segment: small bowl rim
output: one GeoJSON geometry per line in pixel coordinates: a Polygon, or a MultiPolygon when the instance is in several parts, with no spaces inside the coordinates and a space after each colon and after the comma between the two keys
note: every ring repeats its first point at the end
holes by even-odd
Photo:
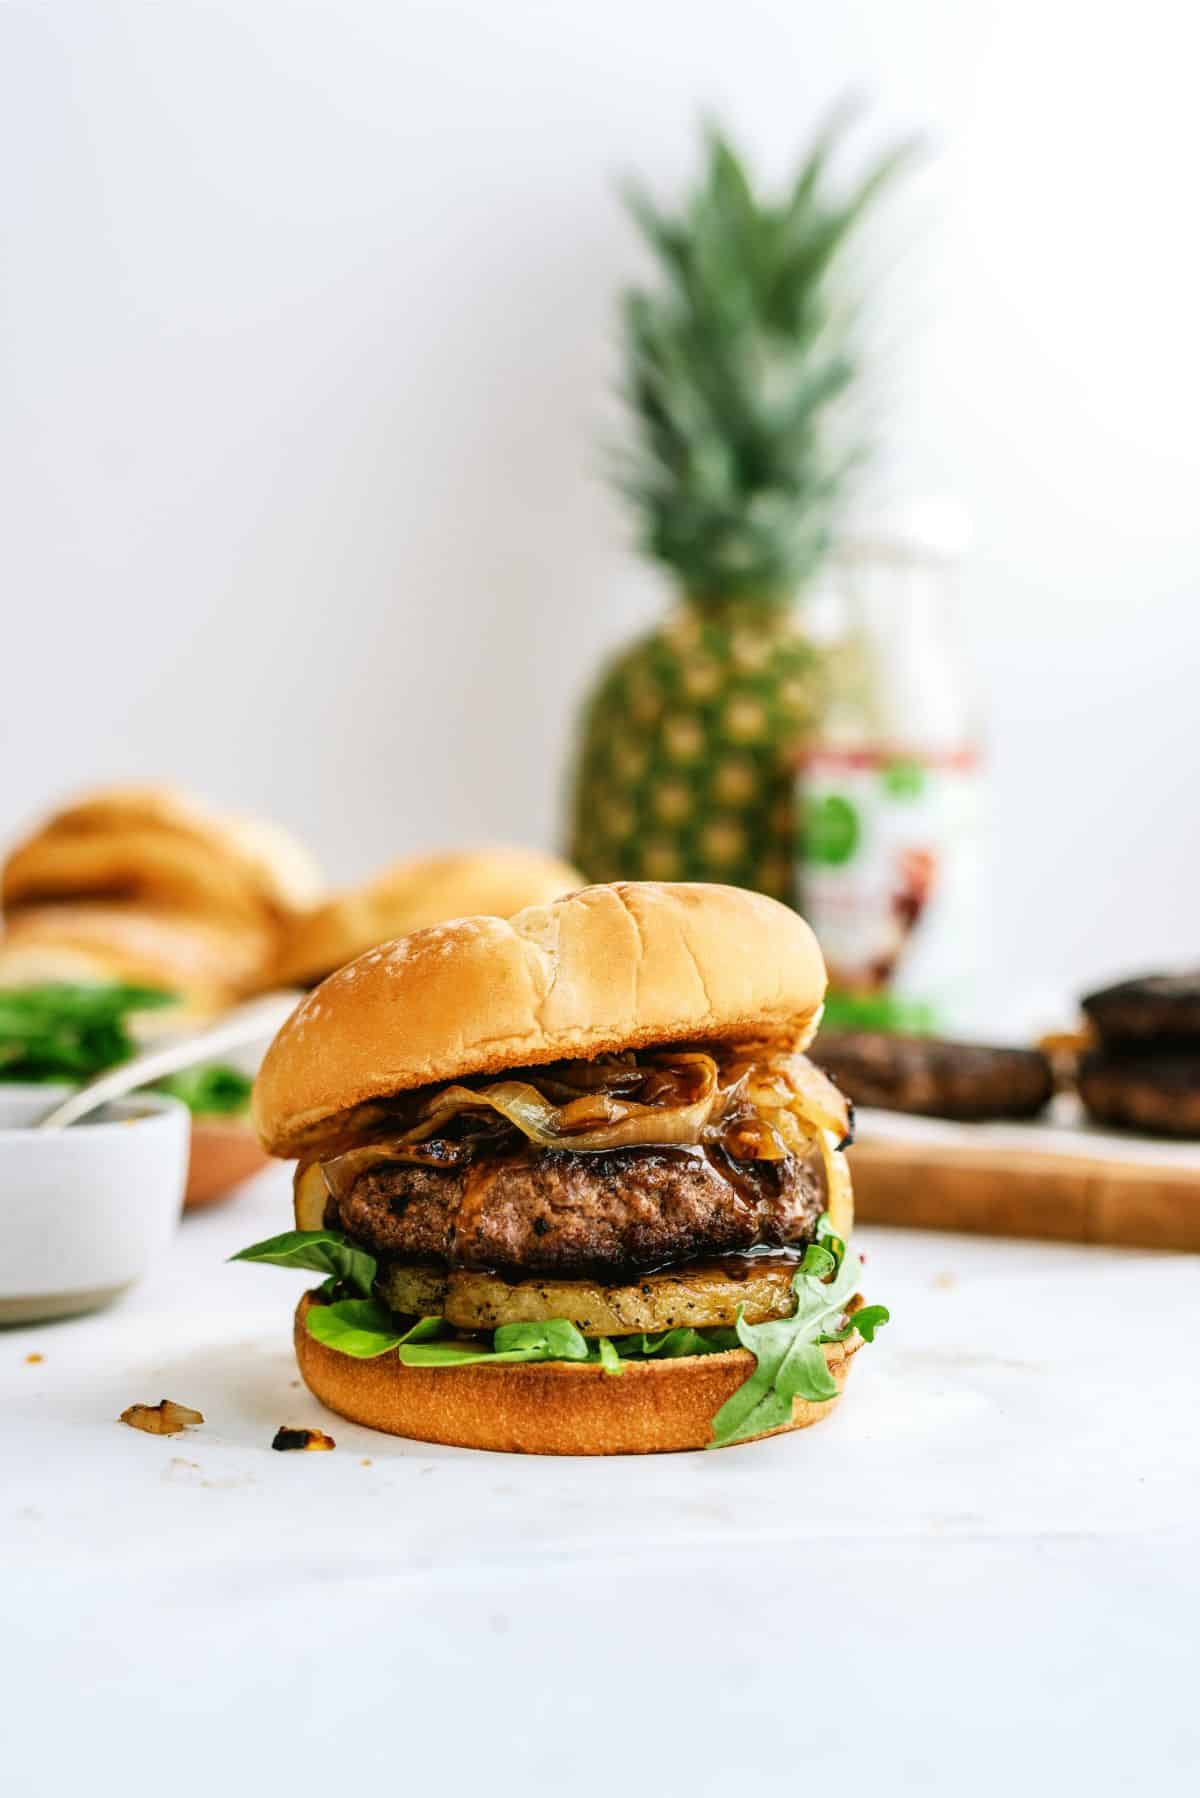
{"type": "MultiPolygon", "coordinates": [[[[130,1124],[150,1124],[181,1115],[191,1119],[187,1106],[174,1095],[146,1090],[139,1090],[108,1102],[106,1109],[118,1115],[88,1118],[60,1129],[40,1131],[35,1122],[23,1124],[0,1123],[0,1145],[38,1140],[48,1143],[60,1143],[69,1138],[104,1136],[115,1131],[128,1129],[130,1124]]],[[[32,1082],[0,1082],[0,1107],[6,1095],[16,1098],[45,1098],[44,1111],[79,1089],[68,1084],[32,1082]]]]}

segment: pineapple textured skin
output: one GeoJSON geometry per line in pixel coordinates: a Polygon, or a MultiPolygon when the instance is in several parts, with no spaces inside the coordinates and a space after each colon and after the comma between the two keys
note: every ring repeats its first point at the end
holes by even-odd
{"type": "Polygon", "coordinates": [[[720,880],[794,902],[795,840],[794,755],[821,711],[822,669],[817,652],[790,610],[729,607],[722,611],[685,605],[615,659],[603,673],[584,709],[572,799],[571,857],[592,880],[629,879],[720,880]]]}

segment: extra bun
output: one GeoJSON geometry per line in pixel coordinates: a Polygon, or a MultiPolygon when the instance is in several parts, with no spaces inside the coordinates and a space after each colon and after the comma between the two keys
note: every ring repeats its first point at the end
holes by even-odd
{"type": "MultiPolygon", "coordinates": [[[[297,1309],[294,1338],[300,1372],[312,1393],[334,1412],[373,1429],[421,1441],[494,1451],[568,1455],[633,1454],[700,1449],[712,1442],[712,1418],[752,1372],[755,1360],[747,1350],[660,1361],[628,1361],[619,1377],[607,1375],[599,1366],[559,1362],[406,1369],[395,1354],[360,1360],[323,1345],[308,1334],[304,1319],[316,1296],[308,1294],[297,1309]]],[[[855,1332],[843,1343],[826,1344],[823,1353],[840,1395],[861,1340],[855,1332]]],[[[795,1399],[791,1422],[765,1434],[779,1434],[815,1423],[832,1411],[838,1399],[817,1402],[795,1399]]]]}
{"type": "Polygon", "coordinates": [[[357,888],[339,894],[294,920],[284,936],[273,974],[275,985],[311,984],[378,944],[449,919],[477,915],[506,917],[529,906],[545,904],[586,884],[577,871],[554,856],[520,847],[497,846],[405,859],[357,888]]]}
{"type": "Polygon", "coordinates": [[[492,917],[459,918],[374,949],[334,974],[302,1002],[273,1040],[254,1088],[253,1116],[265,1148],[280,1156],[297,1155],[335,1133],[338,1115],[402,1090],[476,1074],[675,1041],[786,1035],[802,1046],[813,1034],[827,984],[823,960],[810,928],[792,910],[767,897],[740,889],[700,884],[622,883],[586,888],[546,906],[528,908],[507,921],[492,917]]]}
{"type": "MultiPolygon", "coordinates": [[[[264,952],[260,933],[120,903],[85,902],[23,907],[11,915],[0,943],[0,985],[22,985],[51,981],[88,983],[116,981],[184,994],[195,1012],[202,1014],[225,1007],[253,976],[264,952]]],[[[176,1029],[180,1020],[173,1014],[170,1023],[176,1029]]]]}
{"type": "Polygon", "coordinates": [[[3,870],[2,897],[6,912],[30,903],[85,898],[118,900],[270,927],[316,901],[322,883],[305,850],[272,824],[212,813],[185,796],[161,787],[103,789],[61,809],[13,851],[3,870]]]}

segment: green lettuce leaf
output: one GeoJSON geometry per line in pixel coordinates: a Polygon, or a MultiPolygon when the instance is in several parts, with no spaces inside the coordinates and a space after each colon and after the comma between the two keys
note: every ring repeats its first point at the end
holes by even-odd
{"type": "Polygon", "coordinates": [[[327,1280],[322,1290],[328,1291],[337,1285],[344,1285],[363,1299],[370,1299],[377,1268],[376,1257],[355,1245],[341,1232],[329,1228],[318,1231],[291,1231],[255,1244],[229,1258],[233,1261],[245,1261],[313,1271],[326,1274],[327,1280]]]}

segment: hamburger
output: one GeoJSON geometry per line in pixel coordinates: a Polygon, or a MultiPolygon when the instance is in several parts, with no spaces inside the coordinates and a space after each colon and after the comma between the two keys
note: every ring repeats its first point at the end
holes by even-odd
{"type": "Polygon", "coordinates": [[[837,1402],[854,1355],[887,1315],[859,1293],[860,1260],[851,1248],[850,1106],[803,1054],[819,1020],[827,976],[810,928],[791,910],[761,895],[721,886],[637,883],[590,887],[509,918],[469,917],[430,927],[362,955],[308,994],[274,1039],[256,1082],[251,1107],[264,1149],[295,1160],[295,1229],[244,1251],[239,1259],[314,1270],[324,1276],[296,1311],[294,1342],[304,1382],[330,1408],[363,1425],[421,1440],[496,1450],[581,1454],[675,1450],[732,1444],[817,1422],[837,1402]]]}
{"type": "Polygon", "coordinates": [[[312,987],[337,968],[379,944],[451,918],[482,914],[506,917],[528,906],[546,903],[585,884],[577,871],[553,855],[517,846],[489,846],[458,851],[415,856],[399,861],[361,885],[346,890],[294,918],[283,936],[272,974],[272,985],[312,987]]]}

